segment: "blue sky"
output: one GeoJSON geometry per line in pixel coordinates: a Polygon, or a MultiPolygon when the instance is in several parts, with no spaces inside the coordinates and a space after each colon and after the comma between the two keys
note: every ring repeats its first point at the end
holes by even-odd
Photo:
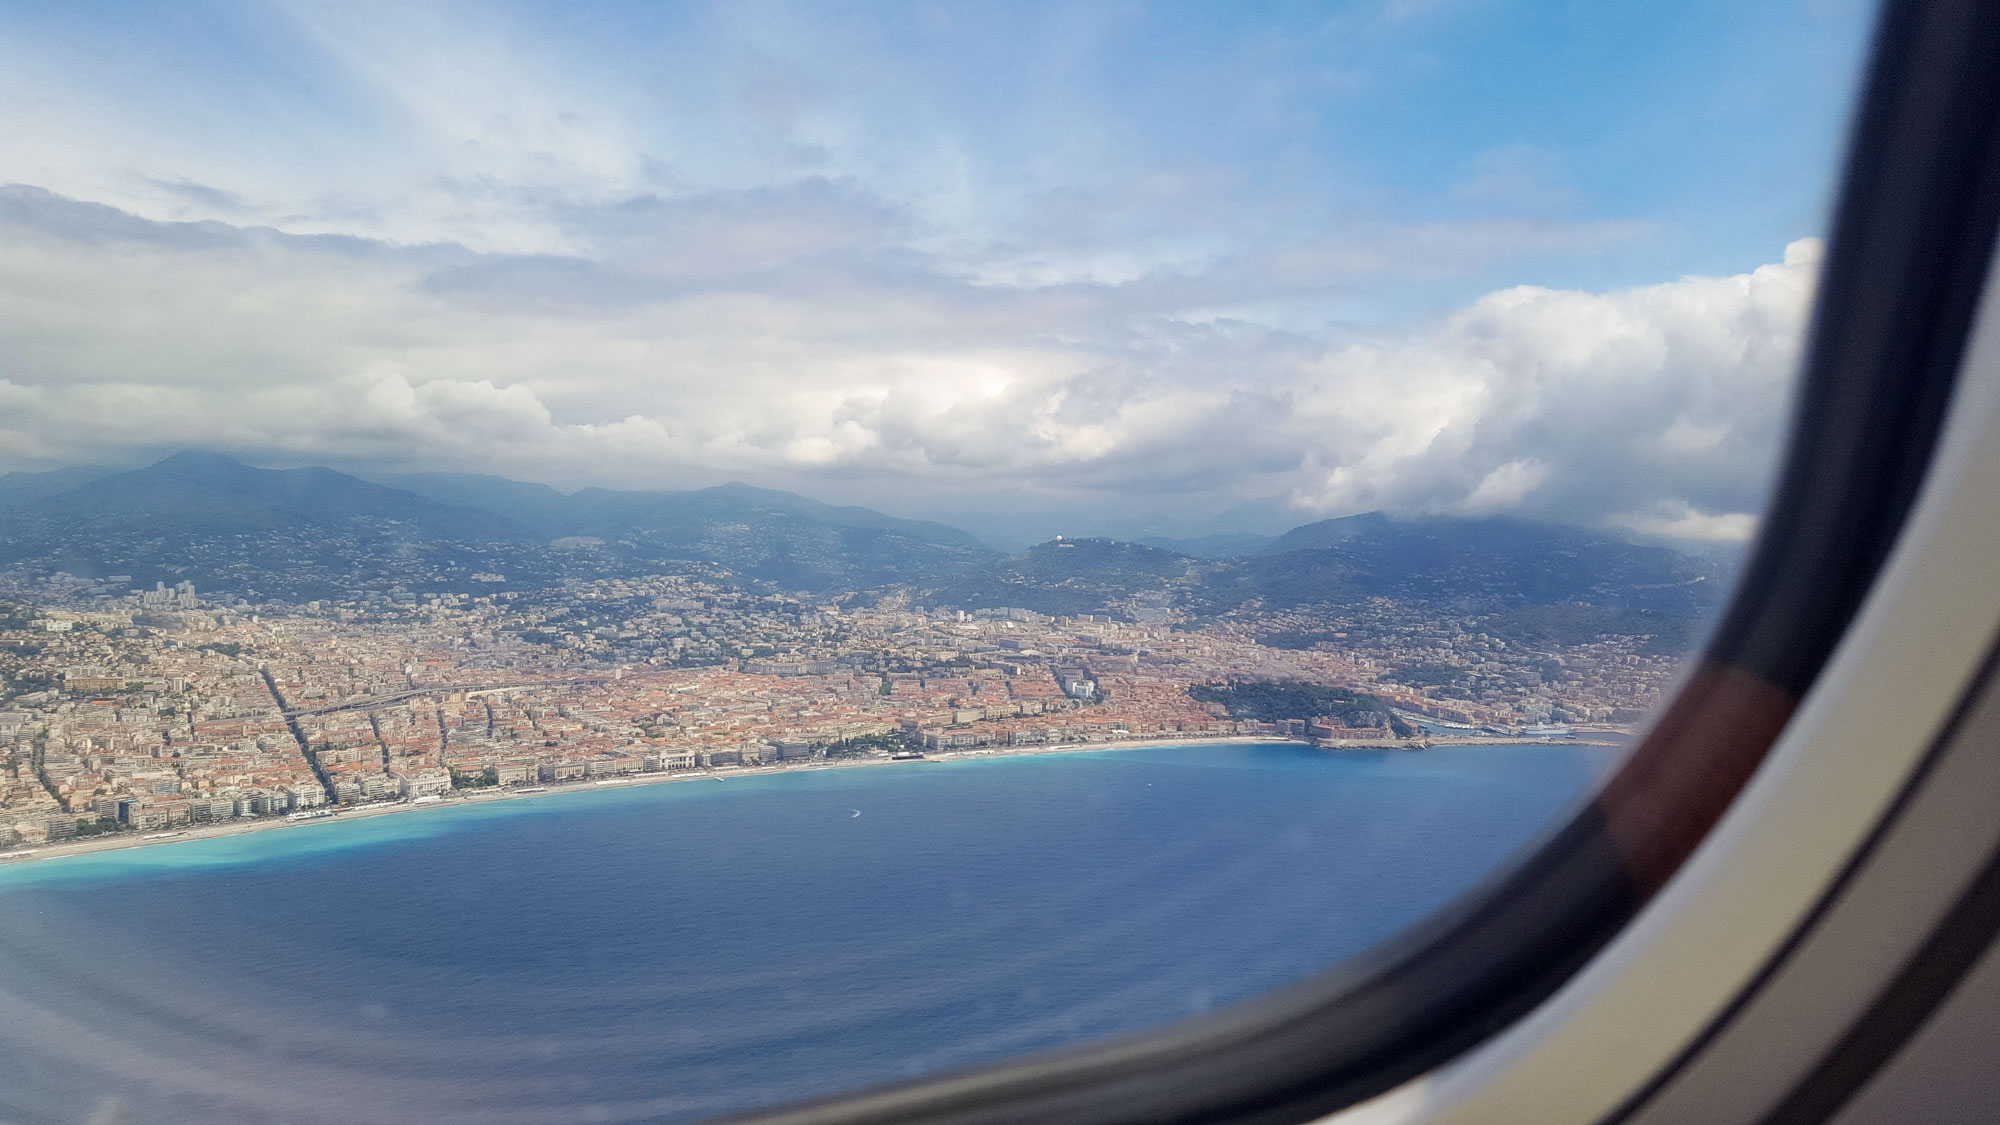
{"type": "Polygon", "coordinates": [[[25,468],[207,445],[267,461],[502,472],[566,485],[678,486],[738,478],[968,523],[967,511],[1034,533],[1112,500],[1136,530],[1196,531],[1365,510],[1513,510],[1693,534],[1740,534],[1759,502],[1815,262],[1825,209],[1871,11],[1853,2],[1623,4],[1381,0],[1363,4],[8,4],[0,16],[0,213],[12,249],[0,263],[0,395],[26,424],[0,431],[0,463],[25,468]]]}

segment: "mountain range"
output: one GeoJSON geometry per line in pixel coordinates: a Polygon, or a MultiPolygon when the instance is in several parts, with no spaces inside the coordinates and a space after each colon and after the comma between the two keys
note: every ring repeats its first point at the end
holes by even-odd
{"type": "Polygon", "coordinates": [[[1609,612],[1694,616],[1712,607],[1722,586],[1714,563],[1588,530],[1500,518],[1394,518],[1374,513],[1304,524],[1278,536],[1211,536],[1195,541],[1060,539],[1005,556],[962,529],[735,483],[697,490],[620,491],[592,488],[572,493],[495,476],[435,473],[366,479],[324,468],[264,469],[211,453],[181,453],[137,470],[74,469],[0,476],[0,564],[28,564],[90,577],[121,573],[140,581],[191,578],[200,586],[268,597],[339,596],[344,590],[546,586],[569,578],[610,577],[699,566],[797,592],[900,591],[931,605],[1127,615],[1170,607],[1201,614],[1247,609],[1285,610],[1383,598],[1448,602],[1494,613],[1524,606],[1588,605],[1609,612]]]}
{"type": "Polygon", "coordinates": [[[376,484],[323,467],[275,470],[256,468],[222,455],[183,452],[143,468],[49,482],[63,471],[16,482],[10,474],[8,495],[0,498],[10,531],[88,532],[114,536],[316,529],[344,530],[360,522],[419,538],[525,540],[533,533],[507,517],[376,484]]]}
{"type": "Polygon", "coordinates": [[[1348,605],[1374,598],[1430,602],[1485,614],[1532,606],[1588,606],[1615,614],[1638,613],[1694,618],[1713,609],[1724,587],[1717,564],[1660,547],[1637,545],[1589,530],[1508,519],[1439,517],[1397,519],[1372,513],[1304,525],[1263,544],[1251,554],[1205,559],[1155,546],[1100,539],[1059,540],[943,578],[922,591],[928,601],[967,608],[1014,606],[1049,613],[1108,612],[1174,608],[1207,615],[1242,610],[1286,611],[1348,605]]]}
{"type": "Polygon", "coordinates": [[[199,573],[198,584],[228,585],[228,570],[275,569],[307,539],[328,569],[362,571],[386,552],[407,552],[413,545],[470,545],[513,549],[487,566],[533,582],[630,572],[667,560],[709,564],[774,585],[808,591],[872,586],[955,570],[997,555],[963,530],[736,484],[691,491],[621,491],[590,489],[567,495],[546,486],[483,476],[431,474],[375,482],[325,468],[263,469],[210,453],[181,453],[140,469],[97,473],[12,474],[0,481],[0,562],[53,558],[72,573],[146,575],[173,553],[215,558],[226,566],[199,573]]]}
{"type": "Polygon", "coordinates": [[[737,482],[691,491],[624,491],[590,488],[566,495],[546,485],[525,483],[495,476],[434,473],[385,478],[383,483],[440,502],[508,515],[547,537],[580,536],[664,535],[678,541],[697,541],[701,530],[717,524],[745,523],[760,524],[789,520],[860,531],[878,531],[978,552],[991,550],[970,533],[939,523],[895,518],[864,507],[831,505],[783,491],[759,488],[737,482]]]}

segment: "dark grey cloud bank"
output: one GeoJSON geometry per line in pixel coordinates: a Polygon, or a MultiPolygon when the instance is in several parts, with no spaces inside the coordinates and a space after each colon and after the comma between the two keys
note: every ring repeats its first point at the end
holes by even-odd
{"type": "Polygon", "coordinates": [[[809,179],[781,187],[546,204],[577,252],[513,255],[210,222],[168,223],[18,185],[0,191],[0,457],[10,469],[135,460],[172,448],[209,447],[268,462],[486,471],[566,485],[679,486],[737,478],[979,527],[1186,534],[1369,510],[1510,512],[1690,537],[1736,539],[1749,532],[1776,448],[1819,254],[1808,240],[1754,271],[1600,293],[1516,287],[1404,324],[1350,327],[1245,308],[1304,307],[1347,284],[1554,245],[1581,250],[1629,236],[1615,225],[1466,224],[1396,229],[1115,271],[1062,269],[1056,251],[962,253],[908,212],[841,179],[809,179]]]}

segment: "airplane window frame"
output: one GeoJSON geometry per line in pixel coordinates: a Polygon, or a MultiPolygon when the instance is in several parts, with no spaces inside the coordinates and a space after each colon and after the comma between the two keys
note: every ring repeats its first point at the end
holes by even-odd
{"type": "Polygon", "coordinates": [[[1119,1040],[740,1118],[765,1123],[1080,1121],[1278,1122],[1304,1120],[1347,1107],[1436,1067],[1520,1019],[1585,965],[1678,870],[1749,780],[1849,628],[1904,528],[1934,458],[2000,224],[2000,61],[1979,48],[2000,38],[2000,8],[1974,0],[1890,0],[1881,11],[1851,134],[1784,457],[1766,518],[1731,603],[1680,690],[1596,799],[1525,862],[1385,948],[1281,993],[1200,1020],[1119,1040]]]}

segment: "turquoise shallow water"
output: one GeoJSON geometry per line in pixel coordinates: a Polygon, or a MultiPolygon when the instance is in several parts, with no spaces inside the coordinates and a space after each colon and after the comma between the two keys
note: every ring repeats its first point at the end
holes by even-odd
{"type": "Polygon", "coordinates": [[[1168,1022],[1291,982],[1380,942],[1464,892],[1546,831],[1611,765],[1613,750],[1539,746],[1329,754],[1293,745],[1209,745],[915,764],[600,790],[170,844],[0,869],[0,1121],[682,1121],[1168,1022]]]}

